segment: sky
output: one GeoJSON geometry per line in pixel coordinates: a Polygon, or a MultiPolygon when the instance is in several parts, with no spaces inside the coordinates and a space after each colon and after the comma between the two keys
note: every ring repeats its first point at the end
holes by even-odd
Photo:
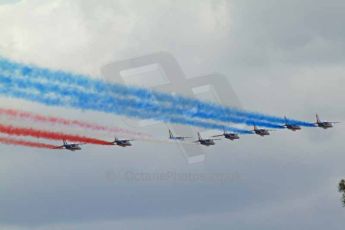
{"type": "MultiPolygon", "coordinates": [[[[344,123],[329,130],[309,128],[296,133],[285,131],[275,132],[269,137],[246,136],[235,142],[221,141],[214,147],[204,148],[206,159],[198,164],[188,164],[178,146],[163,143],[135,142],[133,147],[124,149],[87,146],[80,152],[47,151],[14,146],[0,145],[0,228],[12,230],[33,229],[139,229],[270,229],[343,229],[345,218],[337,187],[339,180],[345,176],[344,161],[344,123]],[[167,175],[219,176],[217,180],[183,179],[164,179],[156,176],[167,175]]],[[[342,0],[323,1],[319,0],[262,1],[234,0],[173,1],[91,0],[13,1],[0,1],[0,56],[27,63],[89,75],[96,78],[103,78],[102,69],[110,63],[160,52],[167,52],[175,58],[188,78],[217,73],[225,75],[242,108],[279,116],[286,115],[293,118],[312,121],[317,111],[324,120],[345,121],[344,93],[345,79],[345,32],[343,28],[345,4],[342,0]]],[[[0,97],[3,107],[86,120],[133,129],[122,117],[95,112],[49,107],[25,101],[0,97]]],[[[156,135],[167,135],[162,127],[143,130],[156,135]]]]}

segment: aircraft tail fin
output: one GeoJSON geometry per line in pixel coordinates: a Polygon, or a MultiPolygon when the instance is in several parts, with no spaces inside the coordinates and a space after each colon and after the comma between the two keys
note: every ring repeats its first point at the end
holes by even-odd
{"type": "Polygon", "coordinates": [[[171,139],[174,138],[173,134],[169,128],[169,136],[171,139]]]}
{"type": "Polygon", "coordinates": [[[199,141],[202,139],[200,133],[198,131],[198,137],[199,141]]]}
{"type": "Polygon", "coordinates": [[[316,121],[317,123],[321,123],[320,118],[319,120],[319,116],[320,115],[316,114],[316,121]]]}
{"type": "Polygon", "coordinates": [[[63,144],[66,145],[67,145],[67,143],[65,139],[63,139],[63,144]]]}

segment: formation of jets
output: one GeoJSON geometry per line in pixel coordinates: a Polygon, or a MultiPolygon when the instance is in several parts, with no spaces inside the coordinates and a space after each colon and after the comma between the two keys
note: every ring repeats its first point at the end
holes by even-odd
{"type": "MultiPolygon", "coordinates": [[[[214,138],[202,138],[199,132],[197,134],[199,139],[192,143],[197,143],[201,145],[208,146],[215,145],[215,140],[222,140],[214,137],[223,137],[232,141],[240,139],[239,135],[236,133],[230,133],[225,131],[221,134],[212,136],[214,138]]],[[[54,147],[54,149],[64,149],[72,151],[82,150],[80,146],[86,143],[78,143],[68,144],[66,140],[63,140],[63,145],[54,147]]],[[[318,115],[316,113],[316,121],[314,124],[315,127],[319,127],[325,129],[332,128],[334,124],[341,122],[321,121],[318,115]]],[[[132,146],[131,139],[122,139],[114,138],[116,139],[108,144],[111,145],[116,145],[122,147],[127,147],[132,146]]],[[[276,131],[267,129],[259,128],[254,124],[254,128],[251,131],[252,133],[263,137],[270,135],[270,131],[276,131]]],[[[285,123],[282,127],[286,128],[293,131],[301,130],[301,126],[297,125],[298,124],[289,123],[288,119],[284,116],[285,123]]],[[[169,128],[169,140],[174,141],[183,142],[188,139],[193,137],[181,136],[175,136],[169,128]]]]}

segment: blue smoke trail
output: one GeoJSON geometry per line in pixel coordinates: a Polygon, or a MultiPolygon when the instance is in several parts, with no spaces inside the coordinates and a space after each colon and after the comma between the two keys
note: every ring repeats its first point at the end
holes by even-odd
{"type": "Polygon", "coordinates": [[[132,100],[122,99],[115,100],[111,97],[100,97],[96,94],[90,93],[82,93],[59,88],[59,86],[45,85],[38,82],[28,82],[20,79],[12,78],[0,75],[0,94],[4,94],[8,96],[39,102],[47,105],[60,106],[65,106],[82,109],[88,109],[110,113],[114,113],[127,116],[145,119],[154,119],[166,122],[201,127],[209,129],[216,129],[221,130],[225,128],[228,131],[244,134],[250,134],[251,131],[235,128],[218,124],[194,120],[176,116],[167,116],[157,109],[156,111],[154,105],[146,105],[132,100]],[[48,96],[54,91],[55,96],[48,96]]]}
{"type": "MultiPolygon", "coordinates": [[[[162,108],[162,105],[158,106],[155,100],[148,100],[144,101],[140,100],[141,103],[136,103],[138,104],[133,105],[132,101],[126,100],[123,104],[134,107],[137,109],[140,108],[145,110],[142,112],[147,112],[148,109],[155,110],[155,111],[160,110],[160,114],[167,116],[171,116],[171,114],[175,114],[182,115],[186,117],[194,117],[195,112],[188,110],[189,108],[170,107],[164,106],[162,108]]],[[[40,91],[49,88],[49,92],[62,95],[72,94],[75,98],[80,91],[78,88],[62,87],[53,83],[49,82],[45,82],[45,86],[42,85],[38,87],[36,83],[36,88],[40,91]]],[[[252,122],[242,118],[230,117],[226,117],[222,120],[226,122],[240,123],[244,123],[252,125],[252,122]]],[[[37,82],[26,76],[17,78],[11,76],[11,79],[18,79],[19,83],[22,88],[26,86],[30,82],[37,82]]],[[[273,128],[281,128],[281,126],[273,124],[257,121],[256,124],[262,126],[273,128]]],[[[94,94],[92,99],[94,99],[101,96],[98,94],[94,94]]],[[[203,118],[206,116],[203,114],[200,115],[195,117],[195,118],[199,118],[199,117],[203,118]]],[[[118,97],[113,99],[118,101],[122,98],[118,97]]],[[[109,97],[109,95],[103,95],[102,97],[109,97]]],[[[208,116],[206,118],[210,119],[212,117],[208,116]]],[[[2,76],[5,77],[5,75],[2,76]]]]}
{"type": "MultiPolygon", "coordinates": [[[[160,115],[167,116],[171,116],[173,113],[176,116],[182,116],[191,118],[195,118],[212,119],[212,117],[199,112],[198,116],[195,116],[195,112],[191,111],[188,111],[188,108],[170,107],[160,105],[162,104],[157,104],[155,100],[137,100],[129,98],[118,97],[114,98],[113,96],[114,102],[122,102],[122,106],[130,106],[138,110],[142,110],[142,113],[146,113],[150,110],[155,112],[159,111],[160,115]]],[[[21,77],[17,78],[13,76],[6,76],[14,81],[16,78],[21,88],[28,88],[33,87],[37,90],[41,92],[43,91],[61,95],[66,97],[67,96],[72,99],[89,92],[83,92],[77,88],[70,87],[46,82],[44,87],[43,83],[39,83],[27,77],[21,77]]],[[[239,117],[225,117],[220,121],[225,122],[240,123],[244,123],[248,125],[253,125],[253,122],[239,117]]],[[[282,126],[265,122],[260,121],[256,121],[255,124],[259,126],[267,127],[272,128],[282,128],[282,126]]],[[[92,99],[101,98],[109,97],[109,95],[99,95],[99,93],[93,92],[92,99]]],[[[5,74],[1,75],[5,78],[5,74]]]]}
{"type": "MultiPolygon", "coordinates": [[[[233,108],[229,108],[215,104],[202,102],[198,100],[179,96],[174,96],[167,94],[135,87],[129,87],[117,84],[112,84],[99,80],[92,79],[82,75],[77,75],[59,71],[52,71],[47,69],[15,63],[4,59],[0,59],[0,67],[5,70],[28,77],[32,79],[43,79],[51,83],[66,83],[71,87],[75,87],[82,88],[96,92],[103,95],[119,95],[125,97],[134,97],[144,101],[155,101],[163,103],[166,106],[174,107],[185,113],[183,114],[192,118],[197,118],[215,120],[226,122],[243,123],[249,125],[253,125],[254,123],[259,126],[271,128],[282,128],[282,126],[273,124],[271,123],[285,123],[285,120],[282,118],[255,113],[247,112],[233,108]]],[[[315,126],[311,123],[289,119],[288,123],[304,126],[315,126]]]]}

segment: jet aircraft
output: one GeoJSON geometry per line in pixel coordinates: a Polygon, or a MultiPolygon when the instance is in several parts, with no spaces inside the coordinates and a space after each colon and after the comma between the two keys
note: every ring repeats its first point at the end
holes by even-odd
{"type": "Polygon", "coordinates": [[[238,139],[240,139],[239,135],[235,133],[228,133],[224,130],[223,134],[213,136],[211,137],[216,137],[225,136],[223,137],[232,141],[238,139]]]}
{"type": "Polygon", "coordinates": [[[284,117],[285,121],[285,124],[283,126],[288,129],[294,131],[301,130],[301,127],[297,125],[290,122],[289,124],[288,120],[286,116],[284,117]]]}
{"type": "Polygon", "coordinates": [[[333,126],[333,124],[339,123],[341,122],[336,122],[322,121],[320,120],[318,114],[316,114],[316,121],[315,125],[318,127],[325,129],[332,128],[333,126]]]}
{"type": "Polygon", "coordinates": [[[123,147],[127,147],[132,146],[131,141],[132,141],[134,140],[123,139],[121,140],[115,137],[115,139],[112,143],[111,141],[111,144],[116,145],[123,147]]]}
{"type": "Polygon", "coordinates": [[[219,140],[221,139],[210,139],[212,138],[204,139],[202,138],[199,132],[198,133],[198,140],[193,143],[198,143],[202,145],[208,146],[215,145],[215,144],[214,140],[219,140]]]}
{"type": "Polygon", "coordinates": [[[169,128],[169,139],[172,140],[179,141],[183,141],[187,138],[192,138],[190,137],[178,136],[174,136],[171,130],[169,128]]]}
{"type": "Polygon", "coordinates": [[[254,125],[254,130],[253,128],[254,133],[258,135],[263,137],[267,135],[270,135],[269,130],[265,129],[259,129],[255,126],[257,125],[254,125]]]}
{"type": "Polygon", "coordinates": [[[77,144],[73,143],[74,144],[68,144],[66,140],[63,140],[63,145],[55,147],[54,149],[64,149],[72,151],[82,150],[81,149],[80,145],[82,145],[81,143],[77,144]]]}

